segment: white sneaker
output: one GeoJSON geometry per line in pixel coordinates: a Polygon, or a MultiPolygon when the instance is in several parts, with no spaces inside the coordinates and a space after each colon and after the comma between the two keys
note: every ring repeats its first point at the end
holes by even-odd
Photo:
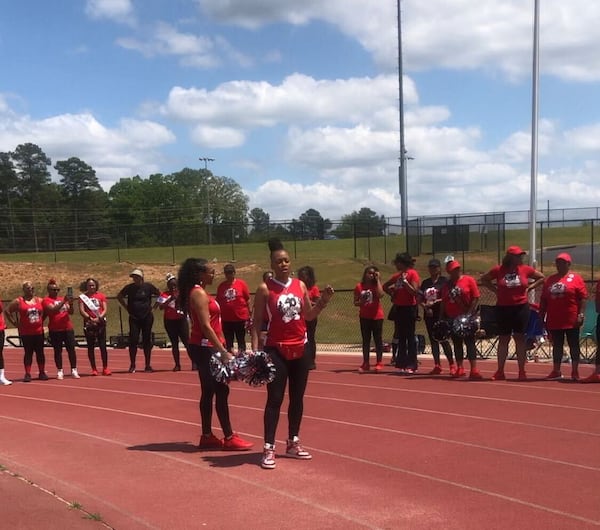
{"type": "Polygon", "coordinates": [[[57,375],[57,379],[59,380],[63,380],[64,378],[64,374],[63,370],[58,370],[57,375]]]}
{"type": "Polygon", "coordinates": [[[8,380],[4,375],[5,374],[1,374],[0,377],[0,384],[7,386],[12,384],[12,381],[8,380]]]}
{"type": "Polygon", "coordinates": [[[291,457],[304,460],[308,460],[312,459],[312,455],[301,445],[298,437],[294,435],[293,439],[287,441],[286,455],[291,457]]]}
{"type": "Polygon", "coordinates": [[[261,462],[261,467],[264,469],[275,469],[276,465],[275,456],[275,449],[274,445],[269,444],[265,444],[264,447],[263,454],[261,462]]]}
{"type": "Polygon", "coordinates": [[[71,372],[72,377],[77,379],[81,378],[80,377],[76,368],[73,368],[71,372]]]}

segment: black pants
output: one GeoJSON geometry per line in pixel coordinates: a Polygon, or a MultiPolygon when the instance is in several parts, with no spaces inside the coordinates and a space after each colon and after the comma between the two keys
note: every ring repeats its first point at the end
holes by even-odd
{"type": "Polygon", "coordinates": [[[33,354],[35,353],[37,363],[40,373],[45,371],[44,337],[42,333],[38,335],[24,335],[20,336],[24,351],[24,365],[26,373],[30,373],[33,360],[33,354]]]}
{"type": "Polygon", "coordinates": [[[305,355],[307,356],[309,363],[309,367],[314,367],[316,362],[316,352],[317,348],[316,343],[316,330],[318,322],[317,318],[310,321],[306,321],[307,335],[307,341],[305,345],[305,355]]]}
{"type": "Polygon", "coordinates": [[[222,324],[223,332],[226,344],[226,349],[233,352],[234,338],[238,346],[238,351],[242,352],[246,350],[246,344],[245,340],[246,334],[246,321],[223,321],[222,324]]]}
{"type": "Polygon", "coordinates": [[[553,363],[561,365],[564,349],[564,340],[566,336],[572,363],[577,364],[580,360],[580,347],[579,340],[580,328],[573,328],[571,329],[549,330],[552,340],[553,363]]]}
{"type": "Polygon", "coordinates": [[[466,353],[468,361],[475,361],[477,353],[475,337],[466,337],[462,338],[452,334],[452,340],[454,347],[454,353],[456,360],[459,365],[463,362],[464,358],[464,346],[466,346],[466,353]]]}
{"type": "MultiPolygon", "coordinates": [[[[432,337],[434,324],[440,319],[437,318],[426,318],[424,319],[429,339],[433,358],[435,365],[440,365],[440,343],[432,337]]],[[[448,360],[449,364],[453,364],[453,356],[452,349],[448,340],[441,343],[444,354],[448,360]]]]}
{"type": "Polygon", "coordinates": [[[417,310],[417,306],[396,306],[395,325],[395,330],[394,339],[397,343],[396,363],[396,367],[403,369],[409,368],[415,370],[417,369],[417,347],[415,334],[417,310]]]}
{"type": "Polygon", "coordinates": [[[213,377],[210,371],[210,359],[213,353],[213,349],[193,344],[189,344],[189,349],[192,360],[198,368],[198,372],[201,386],[201,395],[199,405],[201,419],[202,435],[210,435],[212,432],[212,416],[213,398],[215,398],[215,409],[223,432],[225,437],[229,437],[234,433],[231,426],[228,403],[229,387],[226,383],[217,382],[213,377]]]}
{"type": "Polygon", "coordinates": [[[369,363],[371,337],[373,338],[376,354],[376,361],[381,362],[383,358],[383,343],[382,336],[383,320],[381,319],[377,320],[364,318],[360,318],[360,327],[362,339],[362,344],[363,362],[367,364],[369,363]]]}
{"type": "Polygon", "coordinates": [[[129,334],[129,349],[130,363],[135,368],[138,343],[141,332],[142,340],[142,347],[144,352],[145,366],[149,367],[151,363],[152,341],[152,328],[154,320],[154,314],[150,313],[142,318],[136,318],[130,315],[129,320],[130,333],[129,334]]]}
{"type": "Polygon", "coordinates": [[[88,357],[92,370],[97,370],[95,355],[95,346],[98,345],[101,355],[101,360],[104,369],[108,366],[108,353],[106,343],[106,326],[99,326],[96,332],[90,333],[84,329],[84,333],[86,341],[88,357]]]}
{"type": "Polygon", "coordinates": [[[65,330],[61,331],[49,331],[50,342],[53,348],[56,368],[59,370],[63,370],[62,352],[63,344],[67,352],[71,368],[72,369],[77,368],[76,347],[75,335],[73,330],[65,330]]]}
{"type": "Polygon", "coordinates": [[[5,332],[4,330],[0,330],[0,370],[5,369],[3,353],[5,337],[5,332]]]}
{"type": "Polygon", "coordinates": [[[277,427],[288,381],[289,385],[288,428],[288,438],[292,440],[293,436],[298,436],[303,413],[303,399],[307,383],[309,371],[309,359],[305,356],[289,361],[281,357],[277,349],[272,347],[266,347],[265,351],[270,354],[276,369],[275,379],[267,385],[267,400],[264,413],[264,443],[274,444],[275,440],[277,427]]]}
{"type": "Polygon", "coordinates": [[[189,330],[188,320],[185,317],[180,319],[164,319],[163,323],[171,344],[172,353],[175,364],[175,366],[180,367],[180,357],[179,342],[181,342],[187,350],[188,346],[189,330]]]}

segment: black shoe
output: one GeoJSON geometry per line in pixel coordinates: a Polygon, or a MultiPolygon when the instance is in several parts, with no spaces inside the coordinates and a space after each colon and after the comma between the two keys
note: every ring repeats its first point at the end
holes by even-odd
{"type": "Polygon", "coordinates": [[[308,369],[310,370],[314,370],[316,369],[316,365],[317,364],[314,363],[310,364],[308,369]]]}
{"type": "Polygon", "coordinates": [[[44,372],[40,372],[39,376],[39,380],[41,380],[45,381],[49,379],[48,375],[44,372]]]}
{"type": "Polygon", "coordinates": [[[176,372],[181,371],[181,367],[180,365],[176,365],[173,369],[173,372],[176,372]]]}
{"type": "Polygon", "coordinates": [[[32,379],[31,374],[27,373],[26,373],[23,379],[23,382],[31,382],[32,379]]]}
{"type": "Polygon", "coordinates": [[[128,373],[134,373],[136,372],[136,368],[135,365],[130,365],[129,370],[128,368],[128,373]]]}
{"type": "Polygon", "coordinates": [[[198,366],[194,363],[193,362],[191,370],[193,371],[197,371],[198,370],[198,366]]]}
{"type": "Polygon", "coordinates": [[[148,365],[148,366],[145,367],[144,372],[148,373],[152,373],[154,371],[152,367],[148,365]]]}

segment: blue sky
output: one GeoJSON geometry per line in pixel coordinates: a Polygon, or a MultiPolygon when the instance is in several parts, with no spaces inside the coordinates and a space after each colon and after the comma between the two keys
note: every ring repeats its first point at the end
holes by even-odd
{"type": "MultiPolygon", "coordinates": [[[[0,57],[4,66],[0,82],[0,151],[8,151],[25,142],[37,143],[55,162],[76,155],[94,167],[105,190],[122,177],[174,172],[185,167],[202,167],[199,156],[215,158],[210,168],[215,174],[234,178],[250,197],[250,207],[262,207],[274,220],[295,218],[311,207],[333,220],[366,206],[388,217],[399,216],[396,1],[392,0],[192,0],[23,0],[5,3],[0,21],[0,57]]],[[[403,25],[406,146],[411,157],[408,174],[409,216],[445,213],[528,209],[529,201],[530,120],[533,0],[493,0],[403,0],[403,25]]],[[[600,106],[597,101],[600,78],[600,5],[582,0],[541,0],[540,170],[538,196],[540,207],[596,206],[600,201],[597,175],[600,168],[600,106]]]]}

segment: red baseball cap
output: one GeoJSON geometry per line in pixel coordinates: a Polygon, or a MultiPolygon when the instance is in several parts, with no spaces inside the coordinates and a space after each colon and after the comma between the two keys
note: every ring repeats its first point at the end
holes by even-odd
{"type": "Polygon", "coordinates": [[[507,254],[520,256],[526,254],[526,253],[521,247],[514,245],[516,246],[509,246],[506,252],[507,254]]]}
{"type": "Polygon", "coordinates": [[[571,256],[567,253],[561,253],[557,255],[556,260],[556,261],[561,260],[563,260],[568,263],[572,263],[571,256]]]}
{"type": "Polygon", "coordinates": [[[451,260],[453,261],[449,261],[446,265],[446,270],[449,274],[452,271],[461,267],[461,263],[456,260],[451,260]]]}

